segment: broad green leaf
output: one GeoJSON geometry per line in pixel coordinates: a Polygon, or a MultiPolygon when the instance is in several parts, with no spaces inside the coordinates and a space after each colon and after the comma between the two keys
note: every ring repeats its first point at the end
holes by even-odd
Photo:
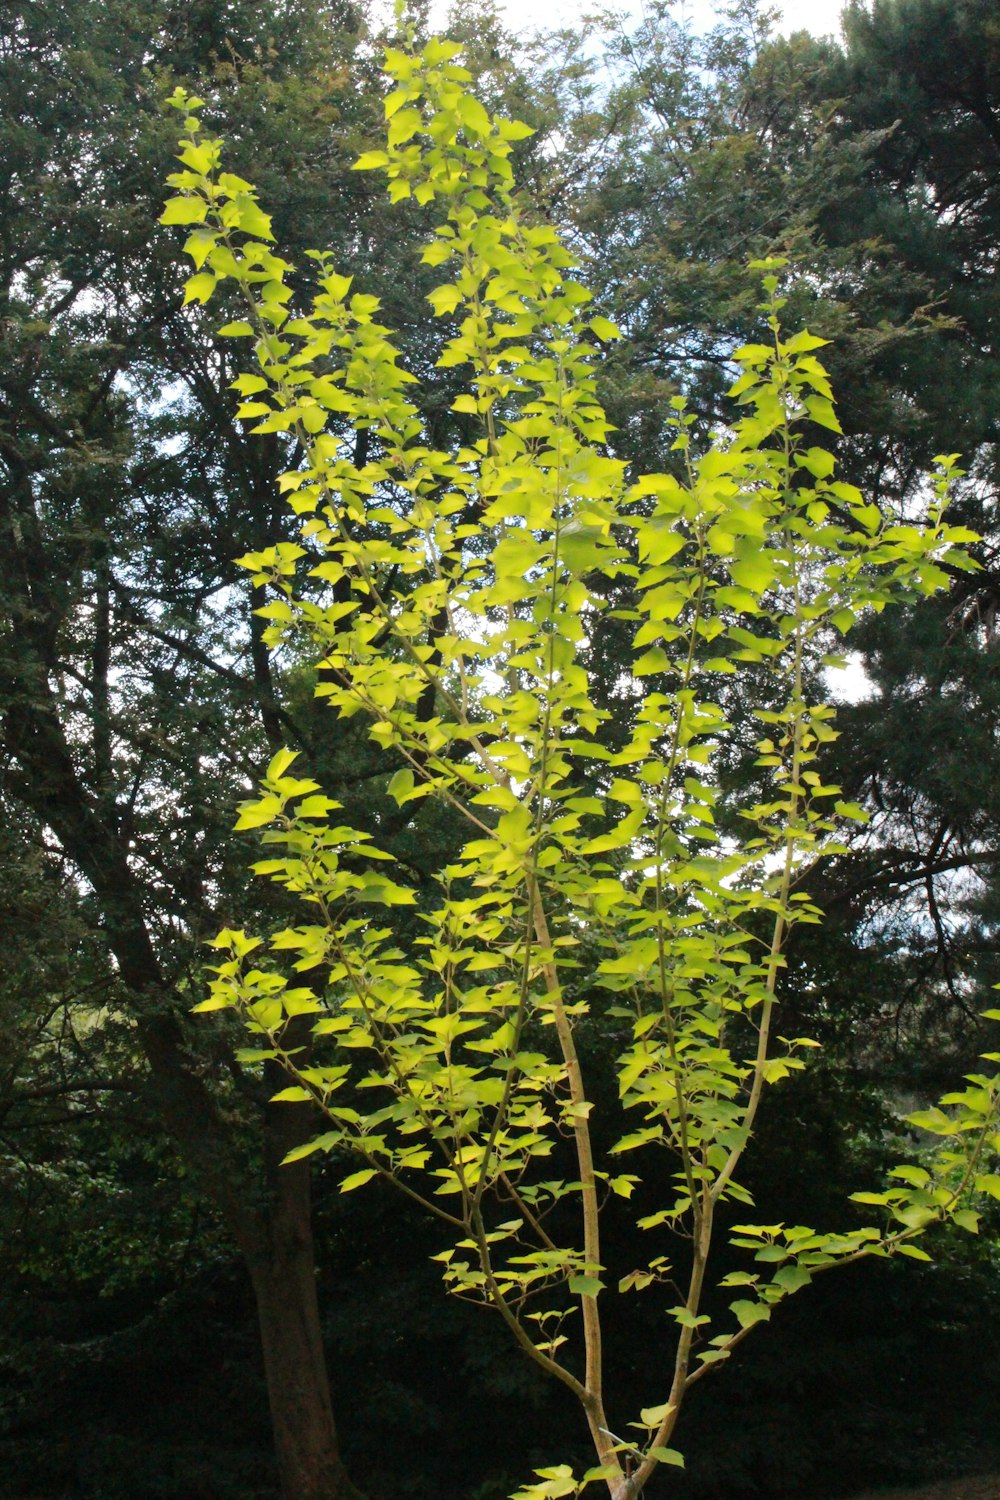
{"type": "Polygon", "coordinates": [[[649,1450],[650,1456],[656,1459],[660,1463],[671,1466],[685,1467],[685,1460],[683,1454],[678,1450],[654,1444],[649,1450]]]}
{"type": "Polygon", "coordinates": [[[574,1295],[585,1297],[597,1297],[604,1288],[604,1283],[595,1277],[583,1275],[569,1277],[567,1285],[570,1292],[574,1295]]]}
{"type": "Polygon", "coordinates": [[[401,807],[412,793],[414,789],[414,773],[408,766],[396,771],[390,781],[387,789],[390,796],[394,797],[401,807]]]}
{"type": "Polygon", "coordinates": [[[640,1418],[642,1425],[651,1430],[658,1428],[668,1414],[676,1409],[669,1401],[660,1405],[644,1408],[640,1411],[640,1418]]]}
{"type": "Polygon", "coordinates": [[[734,1313],[741,1328],[750,1328],[761,1322],[769,1321],[771,1314],[771,1308],[761,1303],[745,1300],[739,1300],[730,1304],[730,1310],[734,1313]]]}
{"type": "Polygon", "coordinates": [[[479,136],[487,136],[490,132],[491,125],[489,116],[483,105],[473,95],[463,95],[459,102],[457,109],[458,116],[463,126],[479,136]]]}
{"type": "Polygon", "coordinates": [[[234,826],[237,832],[262,827],[272,822],[282,809],[279,797],[272,795],[267,795],[253,803],[242,804],[239,818],[234,826]]]}
{"type": "Polygon", "coordinates": [[[606,341],[621,339],[622,335],[621,331],[615,323],[602,316],[595,316],[589,320],[588,326],[601,340],[606,341]]]}
{"type": "Polygon", "coordinates": [[[932,1258],[927,1252],[914,1245],[905,1243],[899,1244],[896,1248],[896,1253],[923,1262],[930,1262],[932,1258]]]}

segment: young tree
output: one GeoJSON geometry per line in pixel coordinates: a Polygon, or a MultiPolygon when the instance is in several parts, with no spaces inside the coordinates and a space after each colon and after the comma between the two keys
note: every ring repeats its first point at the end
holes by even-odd
{"type": "Polygon", "coordinates": [[[471,420],[465,445],[431,447],[377,305],[317,251],[318,288],[306,312],[292,312],[289,273],[252,186],[223,168],[221,143],[200,130],[197,99],[177,91],[186,131],[163,222],[190,226],[187,300],[207,303],[230,280],[243,292],[248,314],[220,332],[254,341],[258,369],[234,381],[257,434],[294,438],[302,458],[280,481],[301,521],[302,543],[266,546],[241,561],[276,597],[264,607],[270,646],[306,641],[319,656],[319,689],[343,723],[362,713],[385,756],[395,803],[447,808],[468,830],[416,927],[377,914],[417,905],[414,884],[387,864],[378,824],[361,830],[331,818],[339,804],[291,771],[295,753],[281,749],[236,826],[262,830],[269,855],[254,867],[305,902],[304,922],[273,934],[268,946],[316,982],[293,985],[247,933],[226,929],[207,1012],[237,1008],[258,1038],[245,1059],[292,1075],[277,1102],[319,1106],[325,1132],[288,1153],[294,1171],[316,1149],[354,1154],[343,1191],[382,1177],[435,1213],[453,1236],[440,1258],[450,1290],[494,1308],[528,1356],[578,1398],[597,1462],[579,1478],[565,1464],[538,1471],[521,1500],[573,1494],[602,1480],[615,1500],[639,1495],[659,1466],[683,1462],[671,1443],[687,1391],[819,1271],[869,1255],[926,1255],[912,1241],[941,1219],[975,1228],[974,1194],[1000,1195],[987,1157],[997,1152],[1000,1080],[985,1073],[909,1123],[936,1141],[924,1165],[897,1168],[887,1191],[856,1196],[885,1210],[885,1223],[829,1234],[801,1224],[755,1224],[739,1175],[767,1089],[800,1067],[810,1040],[776,1034],[775,997],[790,933],[821,916],[804,888],[811,866],[837,849],[837,821],[862,815],[821,778],[820,748],[835,737],[832,709],[809,694],[834,638],[866,613],[939,590],[971,535],[942,519],[955,458],[942,458],[923,523],[889,525],[798,427],[838,429],[814,336],[781,333],[780,263],[761,263],[770,342],[743,347],[732,395],[745,410],[699,460],[689,452],[689,417],[678,397],[671,420],[687,478],[652,473],[635,480],[604,450],[609,427],[594,393],[595,344],[618,336],[571,275],[572,256],[516,196],[510,157],[526,127],[491,116],[470,94],[453,45],[433,40],[420,53],[388,51],[387,144],[357,165],[387,171],[390,197],[442,210],[422,258],[452,272],[429,300],[452,324],[439,362],[470,376],[453,409],[471,420]],[[677,1334],[627,1438],[601,1356],[607,1306],[601,1208],[643,1184],[659,1201],[637,1224],[654,1237],[653,1252],[619,1281],[619,1294],[656,1287],[677,1334]],[[757,709],[758,787],[741,808],[742,839],[716,829],[717,764],[733,734],[714,685],[749,666],[767,675],[769,707],[757,709]],[[612,750],[582,661],[593,622],[615,611],[630,632],[627,721],[612,750]],[[578,1029],[588,1013],[610,1049],[626,1129],[584,1076],[578,1029]],[[710,1287],[724,1237],[745,1255],[718,1284],[736,1297],[720,1310],[710,1287]],[[294,582],[302,558],[316,587],[294,582]],[[350,436],[370,433],[360,457],[350,436]]]}

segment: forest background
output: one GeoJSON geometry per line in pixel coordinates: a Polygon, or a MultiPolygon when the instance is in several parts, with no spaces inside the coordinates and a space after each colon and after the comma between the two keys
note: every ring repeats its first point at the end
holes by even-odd
{"type": "MultiPolygon", "coordinates": [[[[435,274],[419,264],[420,212],[385,204],[380,184],[349,168],[382,131],[381,13],[309,0],[7,2],[0,39],[0,730],[2,762],[0,1169],[0,1457],[11,1496],[334,1500],[354,1494],[493,1500],[534,1464],[573,1456],[572,1411],[473,1310],[441,1296],[434,1229],[377,1191],[341,1196],[333,1169],[279,1164],[315,1127],[306,1107],[267,1104],[273,1086],[240,1066],[238,1032],[189,1015],[204,992],[204,941],[221,926],[281,922],[280,899],[245,877],[254,835],[233,834],[234,807],[281,744],[418,874],[436,869],[450,832],[395,806],[383,757],[314,702],[308,666],[268,659],[255,591],[233,558],[290,535],[274,479],[287,462],[276,441],[248,440],[233,421],[231,352],[212,335],[217,320],[182,305],[176,242],[156,225],[175,142],[161,102],[178,81],[205,96],[236,168],[258,184],[287,253],[325,245],[400,331],[435,442],[453,435],[454,372],[434,368],[441,333],[424,298],[435,274]]],[[[787,1027],[822,1039],[822,1060],[775,1092],[757,1141],[751,1180],[763,1219],[774,1202],[806,1221],[843,1221],[846,1195],[900,1151],[900,1115],[962,1074],[986,1042],[978,1017],[998,979],[998,801],[997,232],[1000,227],[1000,22],[989,0],[878,0],[845,13],[843,42],[777,34],[764,11],[744,2],[697,34],[668,5],[543,36],[511,36],[496,13],[468,6],[449,17],[486,104],[536,127],[515,153],[519,181],[572,244],[599,305],[629,336],[604,359],[600,393],[616,426],[611,451],[643,468],[670,466],[669,398],[685,393],[699,442],[725,418],[732,350],[760,333],[752,258],[787,254],[795,267],[785,322],[823,335],[839,403],[841,473],[891,514],[906,513],[936,452],[964,455],[955,515],[982,534],[978,574],[957,576],[947,597],[864,624],[846,642],[855,668],[825,772],[873,815],[812,885],[828,922],[797,934],[783,985],[787,1027]]],[[[699,1391],[682,1435],[689,1462],[676,1494],[832,1499],[859,1487],[987,1468],[1000,1373],[983,1355],[1000,1336],[997,1223],[939,1241],[933,1266],[877,1264],[827,1279],[699,1391]]],[[[619,643],[611,630],[592,644],[608,707],[623,693],[619,643]]],[[[616,1352],[627,1370],[653,1357],[639,1314],[616,1352]]]]}

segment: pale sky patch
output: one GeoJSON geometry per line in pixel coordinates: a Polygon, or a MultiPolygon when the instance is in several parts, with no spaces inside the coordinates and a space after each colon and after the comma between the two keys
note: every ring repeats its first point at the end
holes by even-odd
{"type": "MultiPolygon", "coordinates": [[[[503,9],[514,32],[572,26],[585,11],[599,8],[587,0],[504,0],[503,9]]],[[[816,36],[830,35],[839,36],[840,29],[839,18],[847,0],[783,0],[775,0],[775,7],[782,11],[781,32],[785,34],[805,29],[816,36]]],[[[687,0],[676,9],[677,18],[688,17],[700,31],[711,26],[716,9],[709,0],[687,0]]],[[[640,0],[621,6],[622,11],[640,18],[643,8],[640,0]]]]}
{"type": "Polygon", "coordinates": [[[858,652],[847,652],[844,659],[845,663],[843,667],[826,669],[824,675],[826,690],[834,704],[855,704],[876,697],[876,689],[865,669],[863,656],[858,652]]]}

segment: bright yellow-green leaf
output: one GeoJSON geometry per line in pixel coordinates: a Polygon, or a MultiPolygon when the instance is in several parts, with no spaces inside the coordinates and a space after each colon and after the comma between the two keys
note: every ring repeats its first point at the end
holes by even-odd
{"type": "Polygon", "coordinates": [[[510,141],[525,139],[535,133],[534,129],[523,122],[515,120],[500,119],[497,123],[499,132],[503,139],[510,141]]]}
{"type": "Polygon", "coordinates": [[[387,789],[390,796],[394,797],[401,807],[407,801],[414,788],[414,772],[407,766],[396,771],[391,779],[387,789]]]}
{"type": "Polygon", "coordinates": [[[367,1168],[351,1174],[340,1183],[340,1192],[343,1193],[351,1191],[365,1184],[377,1175],[376,1169],[367,1168]]]}
{"type": "Polygon", "coordinates": [[[835,468],[835,461],[832,454],[817,447],[812,447],[804,453],[796,456],[796,463],[817,478],[822,479],[828,478],[835,468]]]}
{"type": "Polygon", "coordinates": [[[810,419],[814,422],[837,433],[841,433],[842,429],[831,401],[823,397],[816,396],[806,398],[805,405],[810,419]]]}
{"type": "Polygon", "coordinates": [[[671,1403],[667,1402],[659,1405],[643,1408],[640,1413],[641,1424],[649,1429],[654,1430],[659,1427],[669,1413],[673,1412],[676,1408],[671,1403]]]}
{"type": "Polygon", "coordinates": [[[373,150],[361,154],[353,165],[352,170],[372,170],[387,166],[389,159],[386,152],[379,150],[373,150]]]}
{"type": "Polygon", "coordinates": [[[596,316],[590,319],[588,325],[598,338],[605,341],[620,339],[622,335],[621,331],[615,323],[602,316],[596,316]]]}
{"type": "Polygon", "coordinates": [[[440,316],[454,311],[462,299],[461,290],[455,285],[444,285],[436,289],[428,295],[427,299],[431,304],[435,315],[440,316]]]}
{"type": "Polygon", "coordinates": [[[237,831],[241,831],[258,828],[271,823],[281,810],[280,798],[273,795],[266,795],[256,802],[242,804],[239,818],[234,826],[237,831]]]}
{"type": "Polygon", "coordinates": [[[568,1289],[573,1295],[584,1297],[596,1297],[604,1287],[604,1283],[597,1277],[582,1275],[578,1275],[569,1278],[568,1289]]]}
{"type": "Polygon", "coordinates": [[[185,284],[184,300],[185,304],[195,301],[202,303],[208,302],[216,286],[216,278],[211,272],[201,272],[189,278],[185,284]]]}
{"type": "Polygon", "coordinates": [[[207,205],[203,199],[194,197],[176,197],[167,201],[159,222],[165,225],[177,225],[198,224],[204,222],[207,214],[207,205]]]}
{"type": "Polygon", "coordinates": [[[457,110],[458,116],[463,126],[478,136],[485,137],[490,133],[490,118],[484,106],[472,95],[466,94],[461,97],[457,110]]]}
{"type": "Polygon", "coordinates": [[[334,1133],[326,1133],[315,1138],[309,1142],[291,1149],[283,1159],[283,1164],[290,1164],[300,1160],[318,1151],[329,1151],[341,1143],[341,1135],[334,1133]]]}
{"type": "Polygon", "coordinates": [[[236,200],[238,215],[238,223],[240,230],[258,240],[273,241],[272,222],[270,216],[264,213],[252,198],[244,194],[239,194],[236,200]]]}

